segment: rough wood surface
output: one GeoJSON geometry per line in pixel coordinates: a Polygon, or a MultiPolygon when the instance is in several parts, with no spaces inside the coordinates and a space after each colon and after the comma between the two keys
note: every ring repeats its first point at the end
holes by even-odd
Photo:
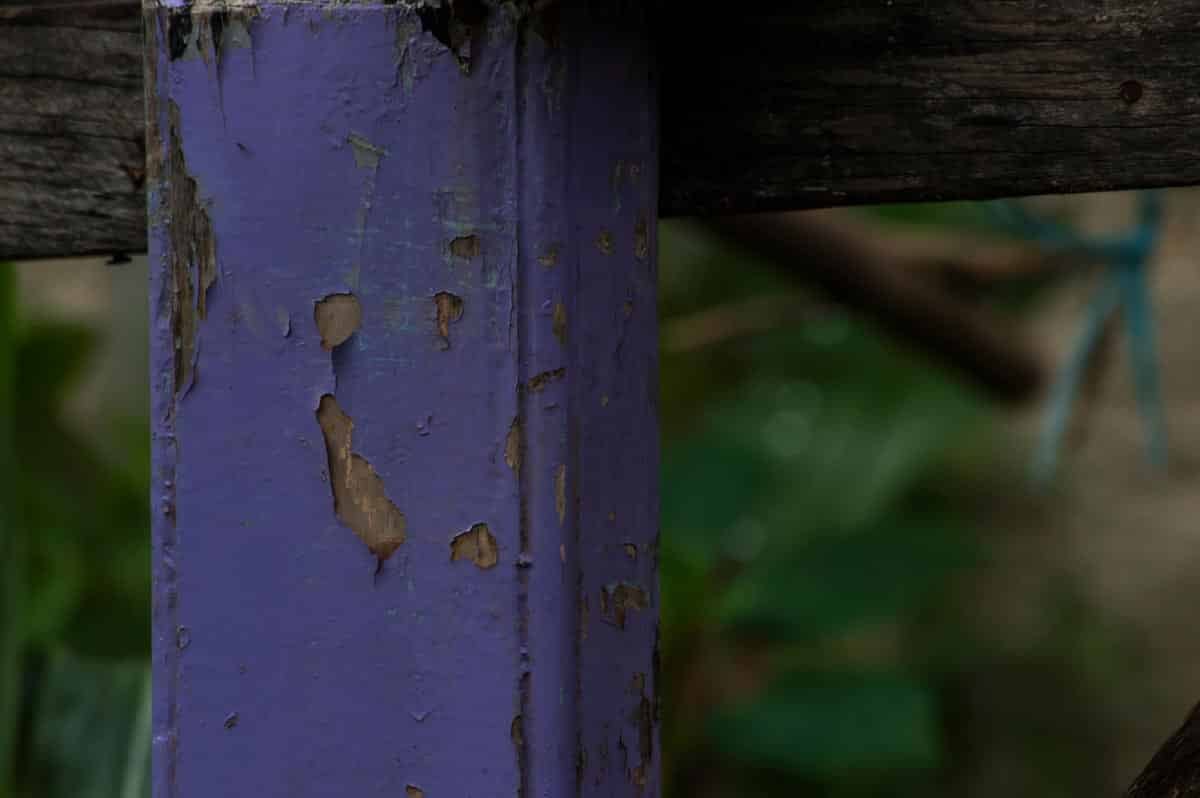
{"type": "Polygon", "coordinates": [[[65,6],[42,3],[0,9],[0,258],[11,258],[114,253],[145,250],[144,139],[140,19],[137,3],[98,2],[65,6]]]}
{"type": "Polygon", "coordinates": [[[1200,181],[1200,104],[1200,4],[1181,0],[808,0],[802,3],[754,4],[751,11],[710,15],[690,14],[674,28],[667,24],[659,34],[663,92],[662,211],[669,214],[801,208],[871,202],[973,198],[1191,184],[1200,181]]]}
{"type": "Polygon", "coordinates": [[[1127,798],[1197,798],[1200,794],[1200,704],[1192,712],[1181,728],[1163,745],[1126,793],[1127,798]]]}
{"type": "MultiPolygon", "coordinates": [[[[682,14],[677,4],[661,3],[658,38],[662,93],[662,212],[672,215],[806,208],[870,202],[953,199],[1200,183],[1200,149],[1194,131],[1200,124],[1200,6],[1185,0],[901,0],[811,0],[792,4],[759,4],[727,14],[682,14]]],[[[140,133],[142,121],[136,2],[99,0],[80,6],[16,5],[0,12],[0,257],[41,256],[145,249],[140,133]]]]}

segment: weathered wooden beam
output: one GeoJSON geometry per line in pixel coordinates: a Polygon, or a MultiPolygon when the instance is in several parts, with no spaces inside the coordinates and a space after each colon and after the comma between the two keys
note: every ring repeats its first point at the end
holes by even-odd
{"type": "MultiPolygon", "coordinates": [[[[751,5],[700,15],[677,3],[660,3],[656,39],[661,76],[662,160],[661,210],[672,215],[791,209],[860,203],[978,198],[1200,183],[1200,104],[1200,7],[1188,0],[1056,0],[1050,3],[1015,0],[809,0],[803,3],[751,5]]],[[[141,91],[137,78],[136,2],[97,0],[79,7],[16,6],[0,12],[0,258],[139,251],[145,247],[140,163],[141,91]]]]}
{"type": "Polygon", "coordinates": [[[570,0],[555,24],[498,10],[461,28],[426,20],[404,5],[266,3],[228,10],[152,7],[147,11],[154,500],[154,792],[155,796],[562,796],[650,798],[658,794],[657,627],[656,96],[644,15],[636,5],[570,0]]]}
{"type": "Polygon", "coordinates": [[[144,116],[141,70],[141,27],[137,2],[100,2],[61,6],[45,3],[0,8],[0,259],[98,254],[146,251],[144,116]]]}
{"type": "Polygon", "coordinates": [[[794,209],[847,204],[979,198],[1195,184],[1200,181],[1200,6],[1189,0],[903,0],[807,0],[802,3],[760,3],[715,14],[696,14],[680,8],[658,37],[663,75],[663,213],[684,214],[794,209]]]}

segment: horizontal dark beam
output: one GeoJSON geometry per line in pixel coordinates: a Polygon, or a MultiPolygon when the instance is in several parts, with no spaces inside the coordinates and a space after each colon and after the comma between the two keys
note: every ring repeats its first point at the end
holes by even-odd
{"type": "Polygon", "coordinates": [[[983,198],[1196,184],[1200,181],[1200,5],[1187,0],[806,0],[796,3],[746,3],[751,12],[694,15],[672,36],[667,26],[660,36],[663,111],[662,208],[668,214],[803,208],[850,204],[983,198]]]}
{"type": "MultiPolygon", "coordinates": [[[[663,3],[658,35],[663,110],[661,208],[665,215],[709,214],[885,202],[961,199],[1200,184],[1200,6],[1188,0],[1055,0],[807,0],[790,4],[751,3],[718,15],[688,13],[677,4],[663,3]]],[[[139,3],[126,0],[100,0],[67,6],[43,3],[0,8],[0,258],[141,251],[145,245],[139,3]]]]}

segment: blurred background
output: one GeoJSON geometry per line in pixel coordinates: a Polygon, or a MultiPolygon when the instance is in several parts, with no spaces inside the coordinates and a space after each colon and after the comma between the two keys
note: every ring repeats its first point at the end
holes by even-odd
{"type": "MultiPolygon", "coordinates": [[[[759,796],[1117,796],[1200,697],[1200,639],[1193,620],[1200,582],[1200,376],[1192,361],[1194,320],[1200,306],[1200,191],[1167,191],[1162,236],[1148,269],[1171,458],[1164,469],[1149,464],[1120,314],[1104,324],[1095,357],[1088,358],[1053,476],[1034,483],[1030,471],[1050,387],[1065,361],[1105,267],[1033,245],[978,204],[881,207],[779,216],[764,228],[671,219],[661,225],[663,729],[667,798],[759,796]]],[[[146,263],[81,261],[0,266],[0,418],[15,421],[0,433],[0,794],[27,798],[149,796],[149,483],[146,263]]],[[[1131,194],[1031,200],[1035,212],[1092,235],[1125,229],[1137,221],[1131,194]]]]}

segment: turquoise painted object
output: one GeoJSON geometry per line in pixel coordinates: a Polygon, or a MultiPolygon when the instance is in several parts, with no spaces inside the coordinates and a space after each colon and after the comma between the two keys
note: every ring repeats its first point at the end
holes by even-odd
{"type": "Polygon", "coordinates": [[[1129,230],[1113,235],[1087,236],[1057,222],[1041,218],[1017,201],[1002,201],[986,204],[991,218],[998,225],[1035,242],[1048,251],[1074,251],[1087,260],[1105,265],[1105,274],[1087,310],[1081,330],[1066,360],[1057,373],[1049,398],[1032,467],[1032,477],[1039,486],[1049,484],[1056,471],[1072,407],[1092,354],[1101,338],[1107,320],[1120,308],[1126,321],[1135,388],[1146,437],[1148,460],[1157,467],[1165,467],[1167,460],[1167,438],[1151,307],[1146,276],[1147,265],[1161,234],[1163,215],[1162,194],[1156,190],[1140,193],[1137,223],[1129,230]]]}

